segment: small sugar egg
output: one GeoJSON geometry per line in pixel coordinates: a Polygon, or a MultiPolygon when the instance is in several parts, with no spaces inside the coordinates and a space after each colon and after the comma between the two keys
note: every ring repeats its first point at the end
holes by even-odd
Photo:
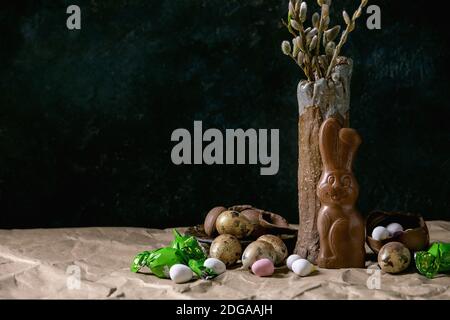
{"type": "Polygon", "coordinates": [[[271,260],[267,259],[263,259],[256,261],[252,266],[252,272],[256,275],[260,277],[267,277],[273,275],[275,268],[274,269],[274,264],[271,260]]]}
{"type": "Polygon", "coordinates": [[[399,232],[403,232],[404,231],[403,226],[397,223],[392,223],[387,226],[387,229],[391,235],[394,235],[399,232]]]}
{"type": "Polygon", "coordinates": [[[191,281],[193,277],[193,273],[191,269],[188,267],[184,265],[180,264],[175,264],[177,265],[173,265],[170,269],[170,277],[174,282],[178,284],[185,283],[191,281]]]}
{"type": "Polygon", "coordinates": [[[386,227],[379,226],[374,229],[372,233],[372,238],[377,241],[382,241],[389,238],[390,236],[390,234],[386,227]]]}
{"type": "Polygon", "coordinates": [[[316,267],[307,260],[303,259],[297,259],[292,265],[292,269],[294,273],[302,277],[304,277],[308,276],[315,271],[316,271],[316,267]]]}
{"type": "Polygon", "coordinates": [[[289,256],[286,262],[286,264],[288,268],[288,269],[292,271],[292,265],[296,260],[303,259],[298,255],[294,254],[294,255],[289,256]]]}
{"type": "Polygon", "coordinates": [[[204,267],[212,269],[217,275],[223,274],[226,270],[226,265],[221,261],[215,258],[210,258],[204,261],[204,267]]]}

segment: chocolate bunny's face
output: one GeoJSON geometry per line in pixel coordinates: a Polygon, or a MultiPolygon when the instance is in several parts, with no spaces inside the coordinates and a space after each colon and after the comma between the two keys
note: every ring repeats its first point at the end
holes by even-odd
{"type": "Polygon", "coordinates": [[[319,139],[319,143],[323,164],[323,173],[317,189],[317,194],[320,200],[324,204],[342,206],[354,205],[358,197],[359,187],[352,173],[352,166],[355,154],[361,142],[361,138],[355,130],[347,128],[343,128],[336,119],[330,118],[324,122],[321,128],[319,139]]]}
{"type": "Polygon", "coordinates": [[[318,187],[318,196],[323,204],[334,205],[354,205],[358,196],[358,192],[359,188],[357,183],[353,175],[349,172],[345,170],[332,170],[334,171],[329,171],[323,174],[318,187]]]}

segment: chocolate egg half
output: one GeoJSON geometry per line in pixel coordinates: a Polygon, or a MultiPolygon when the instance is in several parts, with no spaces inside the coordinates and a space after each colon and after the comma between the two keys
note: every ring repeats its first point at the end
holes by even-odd
{"type": "Polygon", "coordinates": [[[218,216],[223,212],[227,210],[225,207],[219,206],[210,210],[205,219],[204,224],[204,229],[206,234],[210,237],[211,237],[217,232],[216,227],[216,221],[218,216]]]}

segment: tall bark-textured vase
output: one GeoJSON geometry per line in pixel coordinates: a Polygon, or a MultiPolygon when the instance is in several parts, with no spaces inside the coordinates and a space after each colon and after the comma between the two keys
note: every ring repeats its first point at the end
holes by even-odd
{"type": "Polygon", "coordinates": [[[298,189],[299,203],[299,232],[295,252],[302,257],[316,264],[320,248],[320,240],[317,225],[318,212],[321,206],[316,190],[322,171],[322,162],[319,147],[319,132],[323,122],[330,117],[338,119],[342,126],[346,127],[349,123],[350,95],[350,86],[353,67],[353,63],[351,59],[340,57],[330,79],[320,79],[314,82],[308,81],[301,81],[298,86],[297,94],[299,107],[299,135],[298,139],[299,147],[298,189]]]}

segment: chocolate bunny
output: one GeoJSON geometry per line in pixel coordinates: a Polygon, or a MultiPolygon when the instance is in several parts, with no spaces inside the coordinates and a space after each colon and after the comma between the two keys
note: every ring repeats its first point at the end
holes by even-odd
{"type": "Polygon", "coordinates": [[[320,252],[318,260],[319,267],[330,269],[349,268],[365,268],[365,229],[363,219],[355,206],[359,193],[359,186],[352,172],[352,167],[356,151],[362,142],[360,136],[354,129],[342,128],[337,119],[331,118],[324,122],[320,130],[319,144],[323,165],[323,172],[317,188],[317,194],[321,203],[321,208],[318,215],[318,230],[320,237],[320,252]]]}

